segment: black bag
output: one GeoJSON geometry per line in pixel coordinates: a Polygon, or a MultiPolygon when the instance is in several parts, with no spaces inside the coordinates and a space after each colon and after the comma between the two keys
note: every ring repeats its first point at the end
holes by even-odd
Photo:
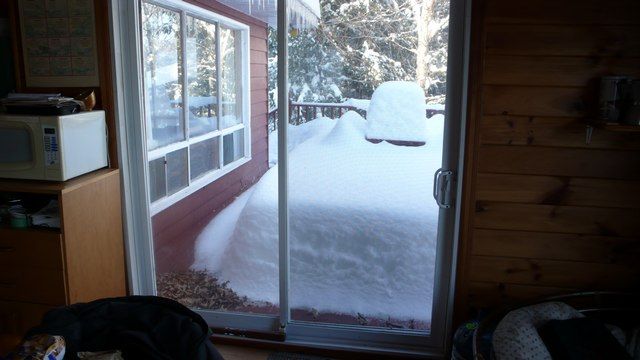
{"type": "Polygon", "coordinates": [[[65,359],[77,359],[77,351],[88,351],[120,350],[125,359],[198,360],[223,360],[222,356],[217,351],[209,339],[209,327],[201,316],[175,301],[165,298],[150,296],[132,296],[97,300],[89,303],[77,304],[52,310],[45,314],[42,324],[30,330],[25,337],[40,334],[59,335],[65,338],[66,346],[65,359]]]}

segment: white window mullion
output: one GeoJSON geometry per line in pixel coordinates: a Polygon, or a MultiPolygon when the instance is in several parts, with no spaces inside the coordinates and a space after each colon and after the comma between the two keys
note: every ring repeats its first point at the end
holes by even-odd
{"type": "Polygon", "coordinates": [[[245,156],[251,156],[252,152],[252,144],[251,123],[252,119],[251,110],[251,99],[250,95],[251,85],[250,62],[250,36],[249,32],[241,32],[242,43],[240,49],[241,53],[241,67],[243,70],[241,75],[242,83],[242,89],[241,93],[242,105],[241,107],[242,111],[242,122],[245,126],[244,136],[245,140],[245,156]],[[245,91],[244,89],[249,89],[249,91],[245,91]]]}
{"type": "MultiPolygon", "coordinates": [[[[218,21],[216,24],[216,38],[215,42],[216,64],[216,93],[217,98],[216,102],[217,114],[217,124],[218,130],[222,131],[222,85],[222,78],[221,73],[222,73],[221,44],[220,45],[221,37],[220,33],[221,31],[221,25],[218,21]]],[[[218,142],[219,152],[219,167],[221,170],[224,166],[223,155],[223,139],[224,135],[221,134],[218,142]]]]}
{"type": "MultiPolygon", "coordinates": [[[[181,46],[181,53],[182,79],[183,117],[184,124],[185,138],[189,144],[190,142],[190,131],[189,108],[188,79],[187,40],[187,32],[186,13],[184,10],[180,12],[180,24],[181,46]]],[[[191,161],[190,146],[187,145],[187,160],[188,184],[191,184],[191,161]]]]}

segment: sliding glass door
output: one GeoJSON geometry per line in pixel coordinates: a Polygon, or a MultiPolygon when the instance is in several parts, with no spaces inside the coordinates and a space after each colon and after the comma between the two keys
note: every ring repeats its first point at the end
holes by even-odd
{"type": "Polygon", "coordinates": [[[463,130],[466,9],[464,0],[406,0],[393,9],[381,3],[319,1],[323,13],[280,0],[272,29],[242,14],[217,6],[202,8],[177,0],[113,0],[115,61],[121,128],[120,140],[127,205],[131,280],[137,293],[168,296],[198,311],[214,329],[223,333],[266,334],[281,341],[325,347],[372,350],[389,353],[439,354],[445,349],[451,311],[451,293],[456,230],[460,146],[463,130]],[[316,17],[312,22],[302,19],[307,9],[316,17]]]}

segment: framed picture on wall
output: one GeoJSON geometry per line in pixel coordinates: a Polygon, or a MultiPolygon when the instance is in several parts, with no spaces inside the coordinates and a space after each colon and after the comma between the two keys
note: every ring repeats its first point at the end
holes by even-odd
{"type": "Polygon", "coordinates": [[[22,45],[22,55],[25,85],[29,87],[86,87],[99,86],[99,77],[95,20],[94,5],[93,0],[17,0],[20,29],[20,37],[22,45]]]}

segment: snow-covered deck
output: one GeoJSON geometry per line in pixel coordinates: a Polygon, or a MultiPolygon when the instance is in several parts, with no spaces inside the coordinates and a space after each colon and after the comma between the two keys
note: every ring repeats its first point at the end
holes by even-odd
{"type": "MultiPolygon", "coordinates": [[[[430,321],[435,257],[438,209],[431,197],[433,172],[440,167],[444,116],[437,115],[427,120],[426,145],[418,147],[397,146],[384,142],[374,144],[365,139],[367,121],[353,111],[336,120],[322,118],[297,126],[289,126],[289,186],[292,307],[329,312],[430,321]]],[[[237,293],[254,300],[278,304],[277,164],[264,175],[260,181],[214,218],[198,238],[194,269],[205,269],[224,281],[237,293]]],[[[270,152],[274,155],[277,144],[274,136],[270,136],[270,152]]],[[[272,156],[272,164],[277,163],[277,158],[272,156]]]]}

